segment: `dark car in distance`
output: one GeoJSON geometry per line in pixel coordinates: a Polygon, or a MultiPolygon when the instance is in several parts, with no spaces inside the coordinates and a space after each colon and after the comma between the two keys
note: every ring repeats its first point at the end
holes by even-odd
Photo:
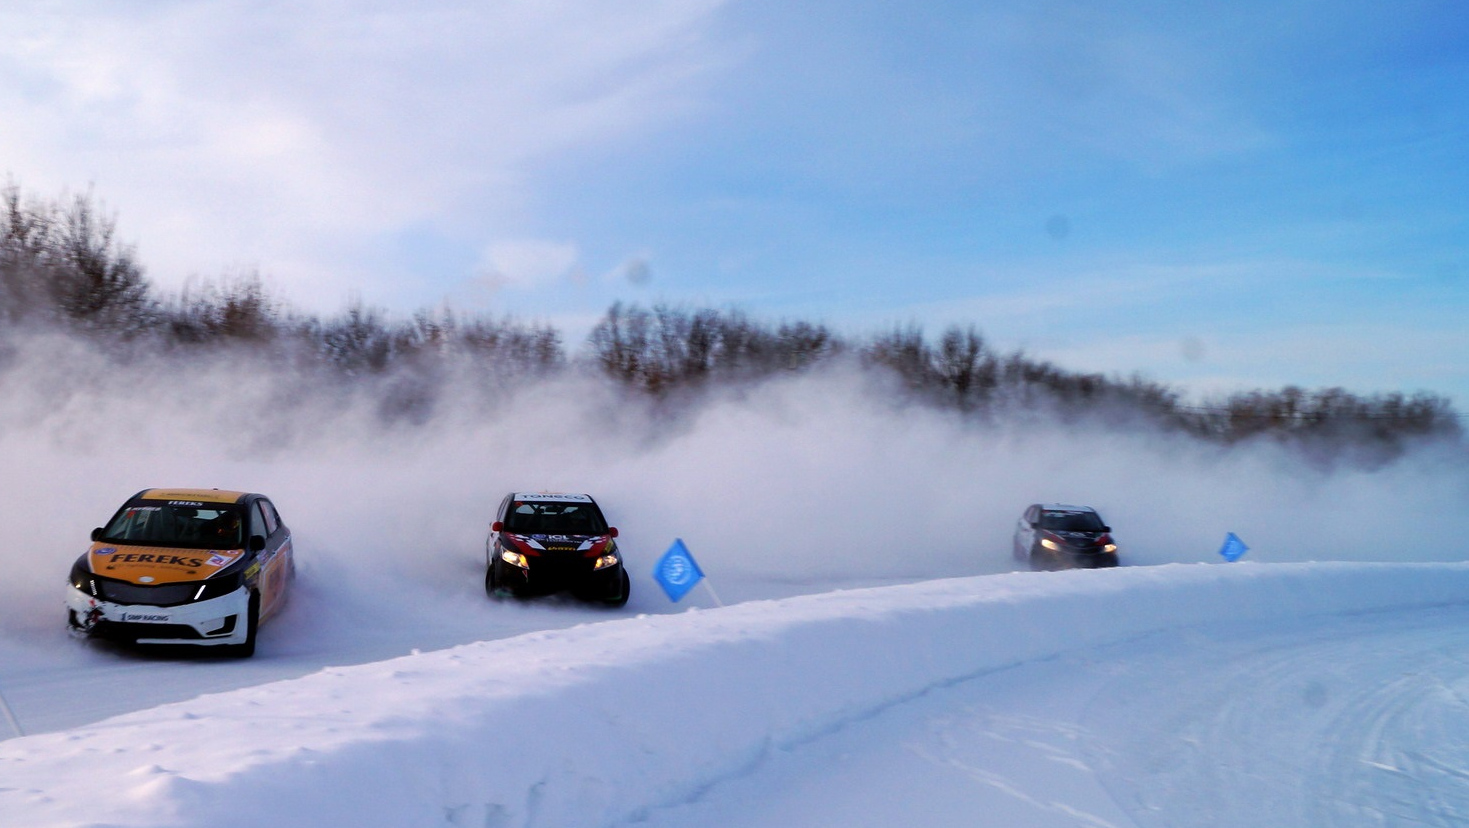
{"type": "Polygon", "coordinates": [[[618,529],[609,526],[596,502],[587,494],[545,493],[511,493],[499,504],[486,544],[487,566],[485,589],[492,597],[509,596],[523,597],[568,592],[579,599],[620,607],[627,603],[631,585],[616,543],[618,529]]]}
{"type": "Polygon", "coordinates": [[[1096,510],[1090,507],[1061,504],[1032,504],[1024,512],[1017,525],[1013,543],[1014,556],[1017,560],[1027,562],[1033,570],[1115,567],[1119,563],[1118,548],[1111,534],[1111,527],[1104,522],[1096,510]]]}

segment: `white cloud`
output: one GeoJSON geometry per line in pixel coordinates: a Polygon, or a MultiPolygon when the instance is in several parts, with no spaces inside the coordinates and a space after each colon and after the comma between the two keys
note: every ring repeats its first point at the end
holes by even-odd
{"type": "Polygon", "coordinates": [[[579,273],[579,253],[576,244],[541,240],[528,239],[495,242],[485,251],[480,268],[481,277],[491,289],[509,288],[528,289],[546,285],[574,277],[579,273]]]}
{"type": "Polygon", "coordinates": [[[363,0],[311,0],[299,3],[165,2],[140,5],[96,1],[64,4],[22,0],[0,9],[0,157],[23,188],[46,196],[91,185],[119,213],[124,235],[137,240],[157,282],[175,285],[191,274],[259,265],[294,296],[333,284],[344,294],[354,266],[370,264],[385,237],[419,226],[464,239],[492,237],[521,221],[528,169],[546,157],[655,125],[679,112],[691,81],[712,59],[700,36],[721,0],[641,0],[604,7],[565,2],[433,0],[408,6],[363,0]]]}

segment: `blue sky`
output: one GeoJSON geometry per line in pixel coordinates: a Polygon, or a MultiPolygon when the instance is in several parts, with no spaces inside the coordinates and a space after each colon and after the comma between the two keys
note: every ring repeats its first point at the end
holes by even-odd
{"type": "Polygon", "coordinates": [[[310,0],[303,2],[18,2],[0,11],[0,167],[33,194],[94,188],[163,287],[257,269],[283,299],[329,313],[355,298],[399,312],[442,304],[557,323],[574,341],[613,300],[735,307],[768,319],[804,318],[858,334],[912,322],[931,330],[972,323],[997,346],[1051,359],[1067,368],[1149,376],[1199,393],[1292,383],[1363,391],[1436,391],[1469,408],[1469,17],[1456,2],[932,2],[629,1],[624,3],[310,0]]]}

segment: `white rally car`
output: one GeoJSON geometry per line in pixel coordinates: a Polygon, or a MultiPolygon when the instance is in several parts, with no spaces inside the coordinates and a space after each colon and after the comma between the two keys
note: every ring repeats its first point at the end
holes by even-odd
{"type": "Polygon", "coordinates": [[[198,645],[215,648],[222,653],[246,658],[254,653],[259,624],[282,607],[294,570],[291,534],[269,499],[259,494],[211,489],[148,489],[130,498],[104,527],[93,530],[91,547],[73,564],[66,600],[68,627],[74,634],[140,644],[198,645]]]}

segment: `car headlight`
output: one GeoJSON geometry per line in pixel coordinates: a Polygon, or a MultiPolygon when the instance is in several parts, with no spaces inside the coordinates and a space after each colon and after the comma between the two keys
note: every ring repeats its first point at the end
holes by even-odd
{"type": "Polygon", "coordinates": [[[216,577],[200,584],[190,600],[196,602],[226,596],[236,591],[242,585],[243,577],[243,570],[231,576],[216,577]]]}
{"type": "Polygon", "coordinates": [[[1116,544],[1112,544],[1108,543],[1103,548],[1103,553],[1112,553],[1116,552],[1118,548],[1116,544]]]}
{"type": "Polygon", "coordinates": [[[1041,539],[1040,544],[1045,548],[1054,551],[1059,551],[1061,547],[1055,542],[1049,539],[1041,539]]]}
{"type": "Polygon", "coordinates": [[[72,587],[94,597],[98,595],[95,579],[82,558],[76,562],[72,568],[69,579],[72,587]]]}
{"type": "Polygon", "coordinates": [[[594,571],[617,565],[620,561],[619,557],[615,554],[607,554],[597,558],[593,567],[594,571]]]}
{"type": "Polygon", "coordinates": [[[503,561],[519,568],[524,569],[528,569],[528,558],[523,554],[509,550],[503,550],[500,556],[503,561]]]}

